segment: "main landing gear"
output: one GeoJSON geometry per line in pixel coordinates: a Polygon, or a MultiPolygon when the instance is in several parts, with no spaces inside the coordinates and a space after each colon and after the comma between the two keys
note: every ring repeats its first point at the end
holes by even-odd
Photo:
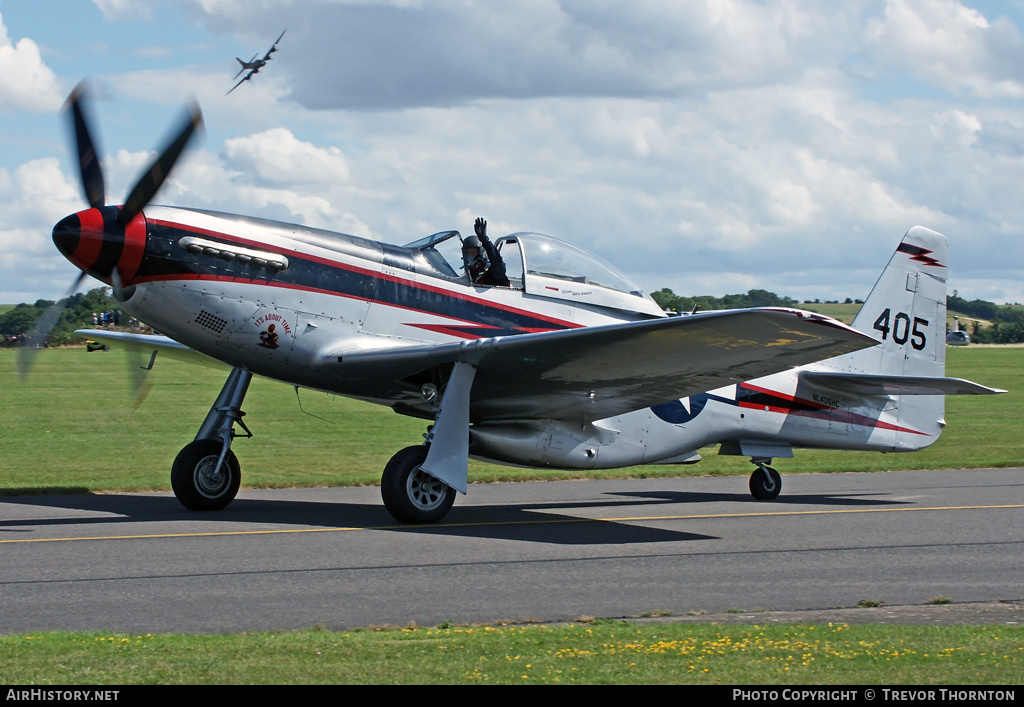
{"type": "Polygon", "coordinates": [[[240,408],[252,378],[252,373],[236,367],[231,373],[194,440],[180,451],[172,466],[171,483],[175,496],[187,509],[197,511],[223,509],[232,502],[240,486],[240,464],[229,446],[236,435],[234,428],[236,421],[248,437],[253,436],[241,419],[244,414],[240,408]]]}
{"type": "Polygon", "coordinates": [[[758,500],[773,500],[781,493],[782,482],[781,475],[768,464],[772,463],[772,458],[754,458],[750,461],[757,465],[757,469],[751,474],[749,482],[749,489],[754,498],[758,500]]]}
{"type": "Polygon", "coordinates": [[[381,493],[386,509],[399,522],[409,524],[425,524],[437,522],[446,515],[454,503],[456,490],[421,469],[430,448],[426,445],[406,447],[394,455],[384,469],[381,484],[381,493]]]}
{"type": "MultiPolygon", "coordinates": [[[[470,392],[476,369],[468,363],[456,362],[448,379],[436,413],[435,422],[428,430],[426,443],[420,446],[408,447],[395,454],[384,469],[381,484],[382,499],[389,513],[401,523],[414,524],[434,523],[442,519],[449,511],[455,499],[456,492],[466,493],[468,480],[470,409],[470,392]]],[[[424,386],[424,400],[432,401],[436,395],[436,389],[424,386]]]]}

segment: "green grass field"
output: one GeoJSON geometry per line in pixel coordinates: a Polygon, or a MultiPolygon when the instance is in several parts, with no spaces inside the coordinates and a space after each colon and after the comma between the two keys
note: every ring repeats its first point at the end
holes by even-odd
{"type": "MultiPolygon", "coordinates": [[[[4,446],[0,493],[169,489],[169,469],[178,450],[192,439],[225,379],[225,372],[167,360],[159,361],[152,373],[152,391],[139,409],[132,409],[125,356],[119,351],[85,353],[84,348],[43,350],[27,383],[19,384],[14,369],[14,351],[0,349],[1,419],[4,446]]],[[[378,484],[383,466],[397,449],[421,442],[426,422],[397,415],[389,409],[303,390],[301,411],[294,389],[274,381],[255,379],[245,402],[246,420],[255,437],[236,440],[233,447],[242,464],[243,486],[256,487],[378,484]]],[[[781,473],[1018,466],[1024,463],[1024,443],[1017,427],[1024,409],[1019,391],[1024,390],[1024,348],[969,347],[948,349],[947,374],[1011,391],[1001,396],[963,396],[947,398],[947,428],[936,445],[911,455],[797,450],[795,459],[777,461],[781,473]]],[[[470,481],[629,476],[637,477],[748,474],[752,468],[746,458],[721,456],[711,447],[702,451],[703,461],[693,466],[645,466],[590,474],[510,468],[472,462],[470,481]]]]}
{"type": "MultiPolygon", "coordinates": [[[[847,324],[852,324],[862,305],[858,304],[828,303],[803,303],[795,306],[831,317],[847,324]]],[[[968,330],[973,319],[966,315],[953,311],[947,311],[946,322],[946,330],[953,330],[958,326],[964,330],[968,330]],[[959,316],[959,323],[954,319],[959,316]]]]}
{"type": "Polygon", "coordinates": [[[794,306],[798,308],[819,313],[833,318],[848,324],[852,323],[862,305],[858,304],[826,303],[802,303],[794,306]]]}
{"type": "Polygon", "coordinates": [[[560,626],[524,625],[444,627],[332,632],[315,630],[281,633],[250,633],[233,636],[134,635],[93,633],[50,633],[0,637],[0,681],[8,685],[283,684],[644,684],[1015,686],[1024,683],[1024,626],[981,627],[830,625],[819,626],[652,624],[612,621],[599,621],[560,626]]]}

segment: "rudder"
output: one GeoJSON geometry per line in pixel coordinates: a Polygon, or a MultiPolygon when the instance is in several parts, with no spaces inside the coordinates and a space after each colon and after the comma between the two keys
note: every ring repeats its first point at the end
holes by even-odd
{"type": "MultiPolygon", "coordinates": [[[[881,345],[851,355],[850,363],[865,373],[893,376],[943,377],[945,373],[946,284],[948,273],[948,241],[942,234],[917,226],[907,232],[853,322],[853,327],[879,339],[881,345]]],[[[936,440],[944,425],[944,395],[901,395],[894,398],[900,428],[895,437],[895,450],[918,449],[936,440]]]]}
{"type": "Polygon", "coordinates": [[[853,355],[862,360],[857,362],[864,371],[878,374],[939,377],[944,376],[945,359],[946,284],[948,272],[948,242],[944,235],[917,225],[907,232],[853,322],[853,327],[880,340],[882,345],[853,355]]]}

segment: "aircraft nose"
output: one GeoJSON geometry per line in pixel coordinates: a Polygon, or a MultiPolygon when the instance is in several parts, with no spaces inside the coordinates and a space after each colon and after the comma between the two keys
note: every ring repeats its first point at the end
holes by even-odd
{"type": "Polygon", "coordinates": [[[146,223],[143,215],[139,213],[126,227],[117,222],[118,207],[108,207],[88,209],[65,217],[54,226],[52,236],[55,245],[66,258],[82,271],[111,285],[111,273],[117,267],[123,284],[130,284],[137,274],[144,254],[146,235],[146,223]]]}
{"type": "Polygon", "coordinates": [[[80,232],[80,222],[76,214],[72,214],[60,220],[54,227],[52,233],[53,242],[61,253],[66,257],[70,258],[71,253],[76,249],[80,232]]]}
{"type": "Polygon", "coordinates": [[[52,236],[55,245],[61,253],[80,269],[87,271],[94,265],[102,245],[103,235],[103,220],[99,209],[90,209],[85,211],[69,215],[55,225],[52,236]]]}

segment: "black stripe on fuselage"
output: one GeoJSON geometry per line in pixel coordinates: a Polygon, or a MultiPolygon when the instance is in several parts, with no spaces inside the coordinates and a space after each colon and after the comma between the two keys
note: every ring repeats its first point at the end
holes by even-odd
{"type": "MultiPolygon", "coordinates": [[[[386,246],[383,253],[367,248],[368,269],[325,259],[281,247],[159,221],[150,221],[146,251],[135,282],[194,279],[250,283],[370,301],[465,322],[485,328],[479,336],[513,335],[525,332],[575,328],[575,323],[531,313],[447,290],[439,285],[445,280],[438,278],[438,285],[412,281],[413,258],[406,250],[395,246],[386,246]],[[191,235],[217,242],[286,255],[290,267],[280,272],[271,269],[188,253],[177,245],[180,238],[191,235]],[[378,259],[398,274],[390,275],[373,270],[378,259]]],[[[476,338],[467,331],[466,338],[476,338]]]]}

